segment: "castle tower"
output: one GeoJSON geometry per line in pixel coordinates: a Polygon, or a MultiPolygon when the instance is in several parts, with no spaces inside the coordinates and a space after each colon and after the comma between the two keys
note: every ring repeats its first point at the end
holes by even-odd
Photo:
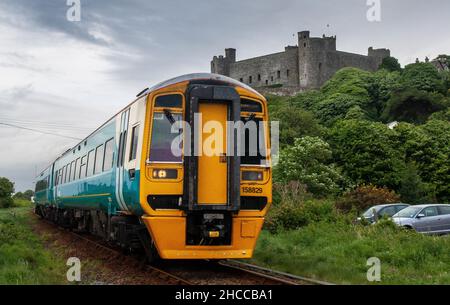
{"type": "Polygon", "coordinates": [[[390,57],[390,50],[385,48],[375,49],[372,47],[371,46],[368,50],[368,56],[371,58],[373,58],[374,64],[373,70],[377,70],[384,58],[389,57],[390,57]]]}
{"type": "Polygon", "coordinates": [[[298,33],[299,63],[299,83],[301,88],[317,88],[321,86],[326,79],[330,78],[327,72],[328,60],[327,54],[331,52],[336,52],[336,36],[326,37],[324,34],[323,37],[310,37],[310,31],[303,31],[298,33]]]}
{"type": "Polygon", "coordinates": [[[225,50],[225,57],[221,55],[217,56],[214,56],[212,61],[211,62],[211,73],[222,74],[220,75],[230,76],[230,66],[231,64],[236,62],[236,49],[232,48],[228,48],[226,49],[225,50]]]}

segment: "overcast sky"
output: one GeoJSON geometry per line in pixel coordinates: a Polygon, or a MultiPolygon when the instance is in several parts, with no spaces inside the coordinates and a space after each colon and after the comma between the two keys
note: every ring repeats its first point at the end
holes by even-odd
{"type": "MultiPolygon", "coordinates": [[[[392,53],[403,64],[412,62],[417,58],[434,57],[442,53],[450,53],[450,0],[381,0],[381,22],[369,22],[366,17],[368,7],[365,0],[229,0],[225,1],[203,0],[163,0],[81,0],[81,22],[69,22],[66,17],[68,7],[65,0],[0,0],[0,123],[6,123],[77,138],[84,137],[115,113],[144,88],[171,77],[191,72],[209,72],[212,55],[222,54],[225,47],[236,47],[238,60],[283,50],[284,46],[297,44],[293,33],[308,29],[313,36],[337,35],[337,45],[340,50],[366,54],[369,46],[390,48],[392,53]]],[[[15,182],[17,191],[32,188],[35,172],[41,170],[58,155],[76,143],[76,140],[0,125],[0,176],[5,176],[15,182]]]]}

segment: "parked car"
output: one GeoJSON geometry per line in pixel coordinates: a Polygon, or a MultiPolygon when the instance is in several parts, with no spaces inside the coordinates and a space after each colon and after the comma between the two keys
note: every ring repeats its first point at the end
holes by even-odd
{"type": "Polygon", "coordinates": [[[391,204],[384,204],[372,206],[363,213],[362,216],[357,219],[359,222],[363,218],[370,223],[375,223],[376,221],[384,216],[391,217],[395,214],[404,209],[410,206],[409,204],[401,203],[395,203],[391,204]]]}
{"type": "Polygon", "coordinates": [[[416,230],[418,232],[429,234],[439,234],[450,233],[450,204],[425,204],[423,205],[411,206],[402,210],[393,216],[393,221],[398,225],[407,228],[416,230]]]}

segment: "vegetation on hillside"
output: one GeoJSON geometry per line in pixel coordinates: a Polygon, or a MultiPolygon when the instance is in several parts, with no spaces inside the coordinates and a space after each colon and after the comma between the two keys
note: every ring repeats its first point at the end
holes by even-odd
{"type": "Polygon", "coordinates": [[[320,90],[304,92],[292,97],[268,97],[271,119],[280,121],[280,139],[281,147],[280,162],[275,171],[276,182],[285,183],[296,181],[307,186],[307,190],[316,197],[338,197],[360,185],[368,184],[391,190],[400,195],[400,199],[412,203],[431,202],[450,203],[450,92],[449,72],[440,72],[430,63],[413,63],[401,69],[394,58],[385,60],[378,71],[374,72],[363,71],[355,68],[345,68],[337,72],[320,90]],[[387,123],[397,121],[398,125],[388,129],[387,123]]]}

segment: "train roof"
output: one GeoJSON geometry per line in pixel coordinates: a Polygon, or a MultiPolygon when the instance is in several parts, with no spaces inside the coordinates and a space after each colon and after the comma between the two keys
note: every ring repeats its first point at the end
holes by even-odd
{"type": "Polygon", "coordinates": [[[247,85],[232,78],[225,76],[217,74],[209,73],[190,73],[192,74],[187,74],[176,77],[159,83],[150,88],[142,93],[148,94],[149,93],[171,85],[186,81],[205,80],[209,80],[222,82],[230,84],[236,86],[242,87],[246,89],[263,98],[261,94],[254,89],[247,85]]]}
{"type": "MultiPolygon", "coordinates": [[[[187,81],[191,81],[208,80],[217,81],[225,83],[232,85],[241,87],[254,93],[262,98],[264,98],[261,94],[254,89],[247,85],[232,78],[223,75],[211,73],[191,73],[169,79],[161,82],[145,90],[138,94],[134,100],[118,112],[119,113],[142,97],[147,95],[151,92],[179,83],[187,81]]],[[[46,170],[50,168],[52,164],[82,143],[88,138],[99,130],[111,121],[117,114],[112,117],[75,145],[68,149],[51,162],[45,169],[40,172],[37,176],[38,177],[46,170]]]]}

